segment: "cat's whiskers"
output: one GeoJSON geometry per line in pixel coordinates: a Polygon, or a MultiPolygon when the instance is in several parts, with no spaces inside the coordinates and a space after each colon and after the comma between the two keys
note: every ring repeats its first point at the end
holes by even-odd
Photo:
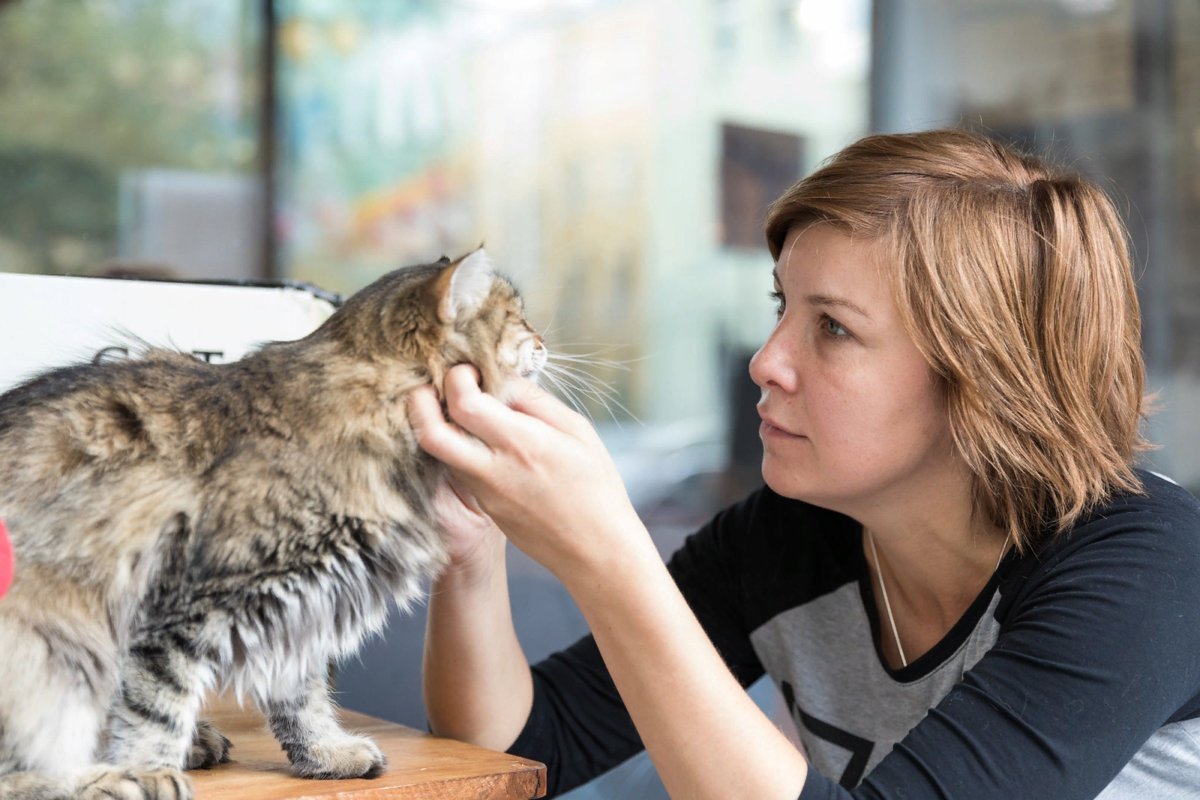
{"type": "Polygon", "coordinates": [[[630,369],[624,364],[613,360],[595,358],[588,354],[572,354],[550,351],[543,372],[549,380],[580,413],[592,417],[582,400],[581,395],[602,406],[612,419],[620,425],[620,420],[614,410],[614,406],[634,421],[639,421],[631,411],[619,401],[619,392],[612,384],[597,377],[582,367],[598,367],[610,369],[630,369]]]}
{"type": "Polygon", "coordinates": [[[576,388],[584,394],[604,406],[611,416],[610,402],[628,413],[627,409],[620,405],[617,391],[610,386],[599,382],[589,383],[587,378],[564,371],[560,367],[559,377],[564,380],[574,381],[576,388]]]}
{"type": "Polygon", "coordinates": [[[612,416],[612,411],[609,405],[610,402],[615,402],[615,393],[602,387],[589,385],[583,377],[564,371],[559,366],[552,370],[555,385],[563,389],[570,389],[576,398],[581,394],[602,405],[612,416]]]}
{"type": "Polygon", "coordinates": [[[578,398],[573,390],[567,385],[548,368],[544,368],[542,374],[558,393],[579,413],[591,417],[586,407],[578,398]]]}
{"type": "Polygon", "coordinates": [[[595,363],[622,368],[629,364],[644,360],[648,357],[641,357],[629,359],[610,359],[597,357],[604,353],[610,353],[620,348],[613,346],[608,346],[583,352],[564,352],[569,348],[594,347],[596,343],[588,341],[572,342],[565,342],[555,340],[555,355],[561,360],[584,360],[595,363]]]}
{"type": "Polygon", "coordinates": [[[552,354],[548,360],[560,374],[569,376],[578,380],[592,390],[614,398],[618,393],[612,385],[577,365],[588,366],[600,366],[605,367],[609,365],[598,361],[580,359],[558,358],[552,354]],[[555,363],[566,361],[569,363],[555,363]]]}
{"type": "Polygon", "coordinates": [[[605,359],[594,358],[583,355],[563,355],[558,357],[559,361],[563,362],[610,369],[626,371],[630,371],[629,361],[620,361],[605,359]]]}
{"type": "Polygon", "coordinates": [[[543,372],[551,384],[570,405],[579,413],[589,418],[594,418],[591,412],[581,395],[591,399],[598,404],[604,407],[611,417],[619,424],[618,420],[609,405],[609,399],[595,390],[580,384],[580,379],[566,375],[554,369],[543,372]]]}

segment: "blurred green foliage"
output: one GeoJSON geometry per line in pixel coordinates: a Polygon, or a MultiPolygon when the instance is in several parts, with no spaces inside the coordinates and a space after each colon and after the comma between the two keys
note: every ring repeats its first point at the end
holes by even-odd
{"type": "Polygon", "coordinates": [[[254,168],[258,94],[256,5],[250,0],[214,3],[201,0],[21,0],[0,4],[0,271],[72,272],[115,254],[118,225],[119,178],[123,171],[162,167],[203,171],[244,171],[254,168]]]}

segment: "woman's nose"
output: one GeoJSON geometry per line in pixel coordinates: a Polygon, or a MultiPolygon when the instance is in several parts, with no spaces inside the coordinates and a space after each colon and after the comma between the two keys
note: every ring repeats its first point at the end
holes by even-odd
{"type": "Polygon", "coordinates": [[[749,373],[752,380],[759,388],[766,388],[769,379],[766,377],[766,368],[764,355],[766,343],[754,353],[749,363],[749,373]]]}
{"type": "Polygon", "coordinates": [[[785,348],[781,346],[777,328],[751,359],[749,367],[750,377],[759,388],[765,390],[771,387],[777,387],[785,391],[794,391],[796,381],[794,370],[785,348]]]}

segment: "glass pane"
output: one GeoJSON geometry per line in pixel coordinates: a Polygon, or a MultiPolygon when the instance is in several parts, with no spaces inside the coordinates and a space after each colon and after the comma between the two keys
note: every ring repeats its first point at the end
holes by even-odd
{"type": "Polygon", "coordinates": [[[289,0],[279,6],[283,121],[280,229],[283,274],[343,292],[354,290],[390,268],[464,253],[482,243],[524,290],[532,318],[547,329],[550,347],[593,355],[586,372],[603,383],[565,388],[599,422],[626,460],[634,492],[650,496],[702,473],[723,469],[728,443],[728,395],[746,357],[770,328],[770,262],[760,230],[767,205],[780,191],[823,158],[866,131],[869,4],[828,0],[761,3],[628,1],[339,4],[325,0],[289,0]]]}
{"type": "Polygon", "coordinates": [[[0,5],[0,270],[74,274],[121,271],[201,277],[258,276],[261,262],[260,195],[256,164],[259,26],[255,4],[249,1],[213,3],[202,0],[21,0],[0,5]]]}

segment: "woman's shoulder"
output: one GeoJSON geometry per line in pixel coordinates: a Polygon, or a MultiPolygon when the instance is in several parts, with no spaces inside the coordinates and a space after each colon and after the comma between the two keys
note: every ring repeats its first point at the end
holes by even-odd
{"type": "Polygon", "coordinates": [[[1138,535],[1164,540],[1173,539],[1188,547],[1200,548],[1200,503],[1195,496],[1174,481],[1160,474],[1144,470],[1137,470],[1136,474],[1142,485],[1141,491],[1118,493],[1083,515],[1071,530],[1052,536],[1051,539],[1069,543],[1072,539],[1081,540],[1103,539],[1112,536],[1138,537],[1138,535]]]}
{"type": "Polygon", "coordinates": [[[1010,574],[1025,590],[1019,593],[1027,597],[1038,590],[1068,584],[1129,588],[1134,595],[1138,586],[1169,586],[1177,594],[1193,595],[1200,610],[1200,501],[1188,491],[1169,479],[1151,472],[1138,470],[1137,474],[1142,484],[1141,492],[1119,493],[1086,513],[1068,530],[1044,534],[1039,544],[1019,559],[1020,566],[1010,574]]]}
{"type": "Polygon", "coordinates": [[[1142,483],[1143,491],[1134,493],[1121,493],[1113,497],[1109,505],[1138,507],[1139,506],[1152,507],[1169,511],[1173,509],[1184,515],[1200,519],[1200,500],[1176,481],[1169,477],[1160,473],[1143,469],[1135,469],[1135,474],[1142,483]]]}

